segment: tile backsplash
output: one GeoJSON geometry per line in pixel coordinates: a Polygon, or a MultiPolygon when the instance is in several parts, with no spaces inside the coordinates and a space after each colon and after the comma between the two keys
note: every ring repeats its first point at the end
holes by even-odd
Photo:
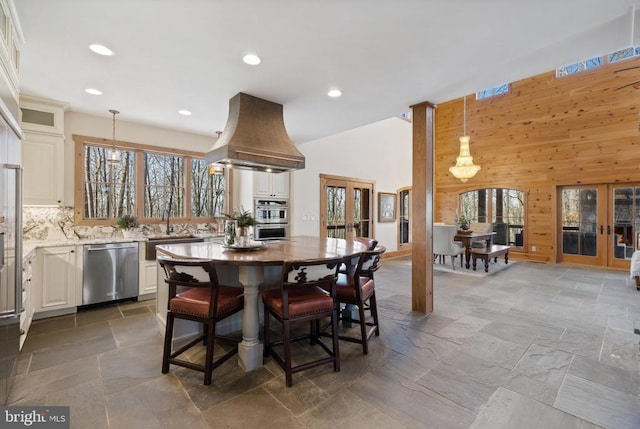
{"type": "MultiPolygon", "coordinates": [[[[23,206],[23,236],[25,240],[46,241],[93,239],[99,239],[116,237],[121,239],[122,233],[119,229],[109,226],[74,226],[74,216],[73,207],[59,207],[23,206]]],[[[199,224],[184,224],[170,223],[173,230],[172,234],[178,235],[195,234],[207,234],[216,232],[216,224],[205,223],[199,224]]],[[[140,233],[145,236],[156,236],[165,234],[166,224],[141,225],[140,233]]]]}

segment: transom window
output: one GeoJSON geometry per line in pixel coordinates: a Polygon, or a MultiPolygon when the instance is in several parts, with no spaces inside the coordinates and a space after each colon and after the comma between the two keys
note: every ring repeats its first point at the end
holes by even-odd
{"type": "Polygon", "coordinates": [[[561,77],[576,73],[582,71],[598,67],[604,64],[603,57],[595,57],[589,59],[572,64],[561,67],[556,70],[556,77],[561,77]]]}
{"type": "Polygon", "coordinates": [[[125,214],[137,215],[141,223],[157,223],[168,214],[178,222],[189,223],[208,222],[224,214],[227,197],[227,173],[215,171],[205,164],[202,153],[121,142],[115,142],[121,155],[121,162],[111,163],[107,161],[111,142],[103,139],[73,135],[76,146],[76,181],[75,204],[83,210],[76,210],[76,225],[112,225],[117,218],[125,214]]]}
{"type": "Polygon", "coordinates": [[[510,91],[510,84],[506,84],[500,85],[482,90],[476,93],[476,99],[479,100],[499,95],[508,94],[510,91]]]}

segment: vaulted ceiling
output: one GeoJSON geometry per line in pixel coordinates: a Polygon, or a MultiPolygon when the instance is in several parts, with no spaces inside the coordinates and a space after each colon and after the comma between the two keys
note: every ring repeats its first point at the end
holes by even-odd
{"type": "Polygon", "coordinates": [[[108,109],[121,110],[120,119],[213,136],[226,124],[228,100],[240,91],[283,104],[286,126],[291,138],[298,144],[407,112],[410,105],[426,100],[438,103],[486,88],[552,70],[557,67],[630,46],[633,37],[632,0],[395,0],[54,0],[14,0],[25,40],[21,58],[21,92],[70,103],[70,110],[109,117],[108,109]],[[116,55],[107,57],[94,54],[87,47],[94,42],[111,48],[116,55]],[[263,61],[255,67],[243,63],[242,58],[247,52],[259,55],[263,61]],[[328,90],[338,88],[344,94],[338,98],[327,97],[328,90]],[[99,96],[86,94],[85,88],[96,88],[104,93],[99,96]],[[191,116],[178,115],[179,108],[191,111],[191,116]]]}

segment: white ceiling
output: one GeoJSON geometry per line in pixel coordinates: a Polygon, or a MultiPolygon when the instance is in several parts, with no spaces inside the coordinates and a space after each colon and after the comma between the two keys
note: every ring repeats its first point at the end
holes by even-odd
{"type": "Polygon", "coordinates": [[[630,46],[632,0],[212,0],[14,0],[25,40],[21,60],[21,92],[70,103],[70,110],[109,117],[108,108],[122,111],[119,119],[214,136],[226,124],[228,100],[239,91],[283,104],[286,126],[293,141],[299,144],[406,112],[410,105],[424,101],[439,103],[486,88],[552,70],[559,66],[630,46]],[[90,43],[105,44],[116,53],[111,57],[98,56],[87,49],[90,43]],[[262,64],[250,67],[242,62],[241,57],[250,51],[262,57],[262,64]],[[331,100],[326,94],[330,88],[342,89],[343,97],[331,100]],[[103,96],[90,96],[83,91],[88,87],[101,89],[103,96]],[[176,112],[186,108],[194,113],[186,118],[176,112]]]}

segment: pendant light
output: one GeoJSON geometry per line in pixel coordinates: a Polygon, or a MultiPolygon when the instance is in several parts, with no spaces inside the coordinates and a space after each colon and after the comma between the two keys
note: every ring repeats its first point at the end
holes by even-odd
{"type": "Polygon", "coordinates": [[[115,129],[115,119],[116,115],[120,113],[119,111],[112,109],[108,110],[113,116],[113,128],[112,143],[112,147],[108,154],[107,158],[107,162],[113,164],[121,162],[121,153],[116,148],[115,129]]]}
{"type": "MultiPolygon", "coordinates": [[[[224,167],[219,164],[216,163],[209,165],[208,171],[209,175],[223,175],[224,173],[224,167]]],[[[216,135],[217,135],[216,139],[219,139],[221,134],[222,134],[222,131],[215,131],[216,135]]]]}
{"type": "Polygon", "coordinates": [[[459,138],[460,146],[460,150],[459,155],[456,160],[456,165],[449,168],[449,171],[457,178],[464,182],[473,177],[482,168],[478,165],[473,165],[473,158],[470,154],[469,142],[470,138],[466,132],[466,95],[463,100],[463,133],[464,135],[459,138]]]}

